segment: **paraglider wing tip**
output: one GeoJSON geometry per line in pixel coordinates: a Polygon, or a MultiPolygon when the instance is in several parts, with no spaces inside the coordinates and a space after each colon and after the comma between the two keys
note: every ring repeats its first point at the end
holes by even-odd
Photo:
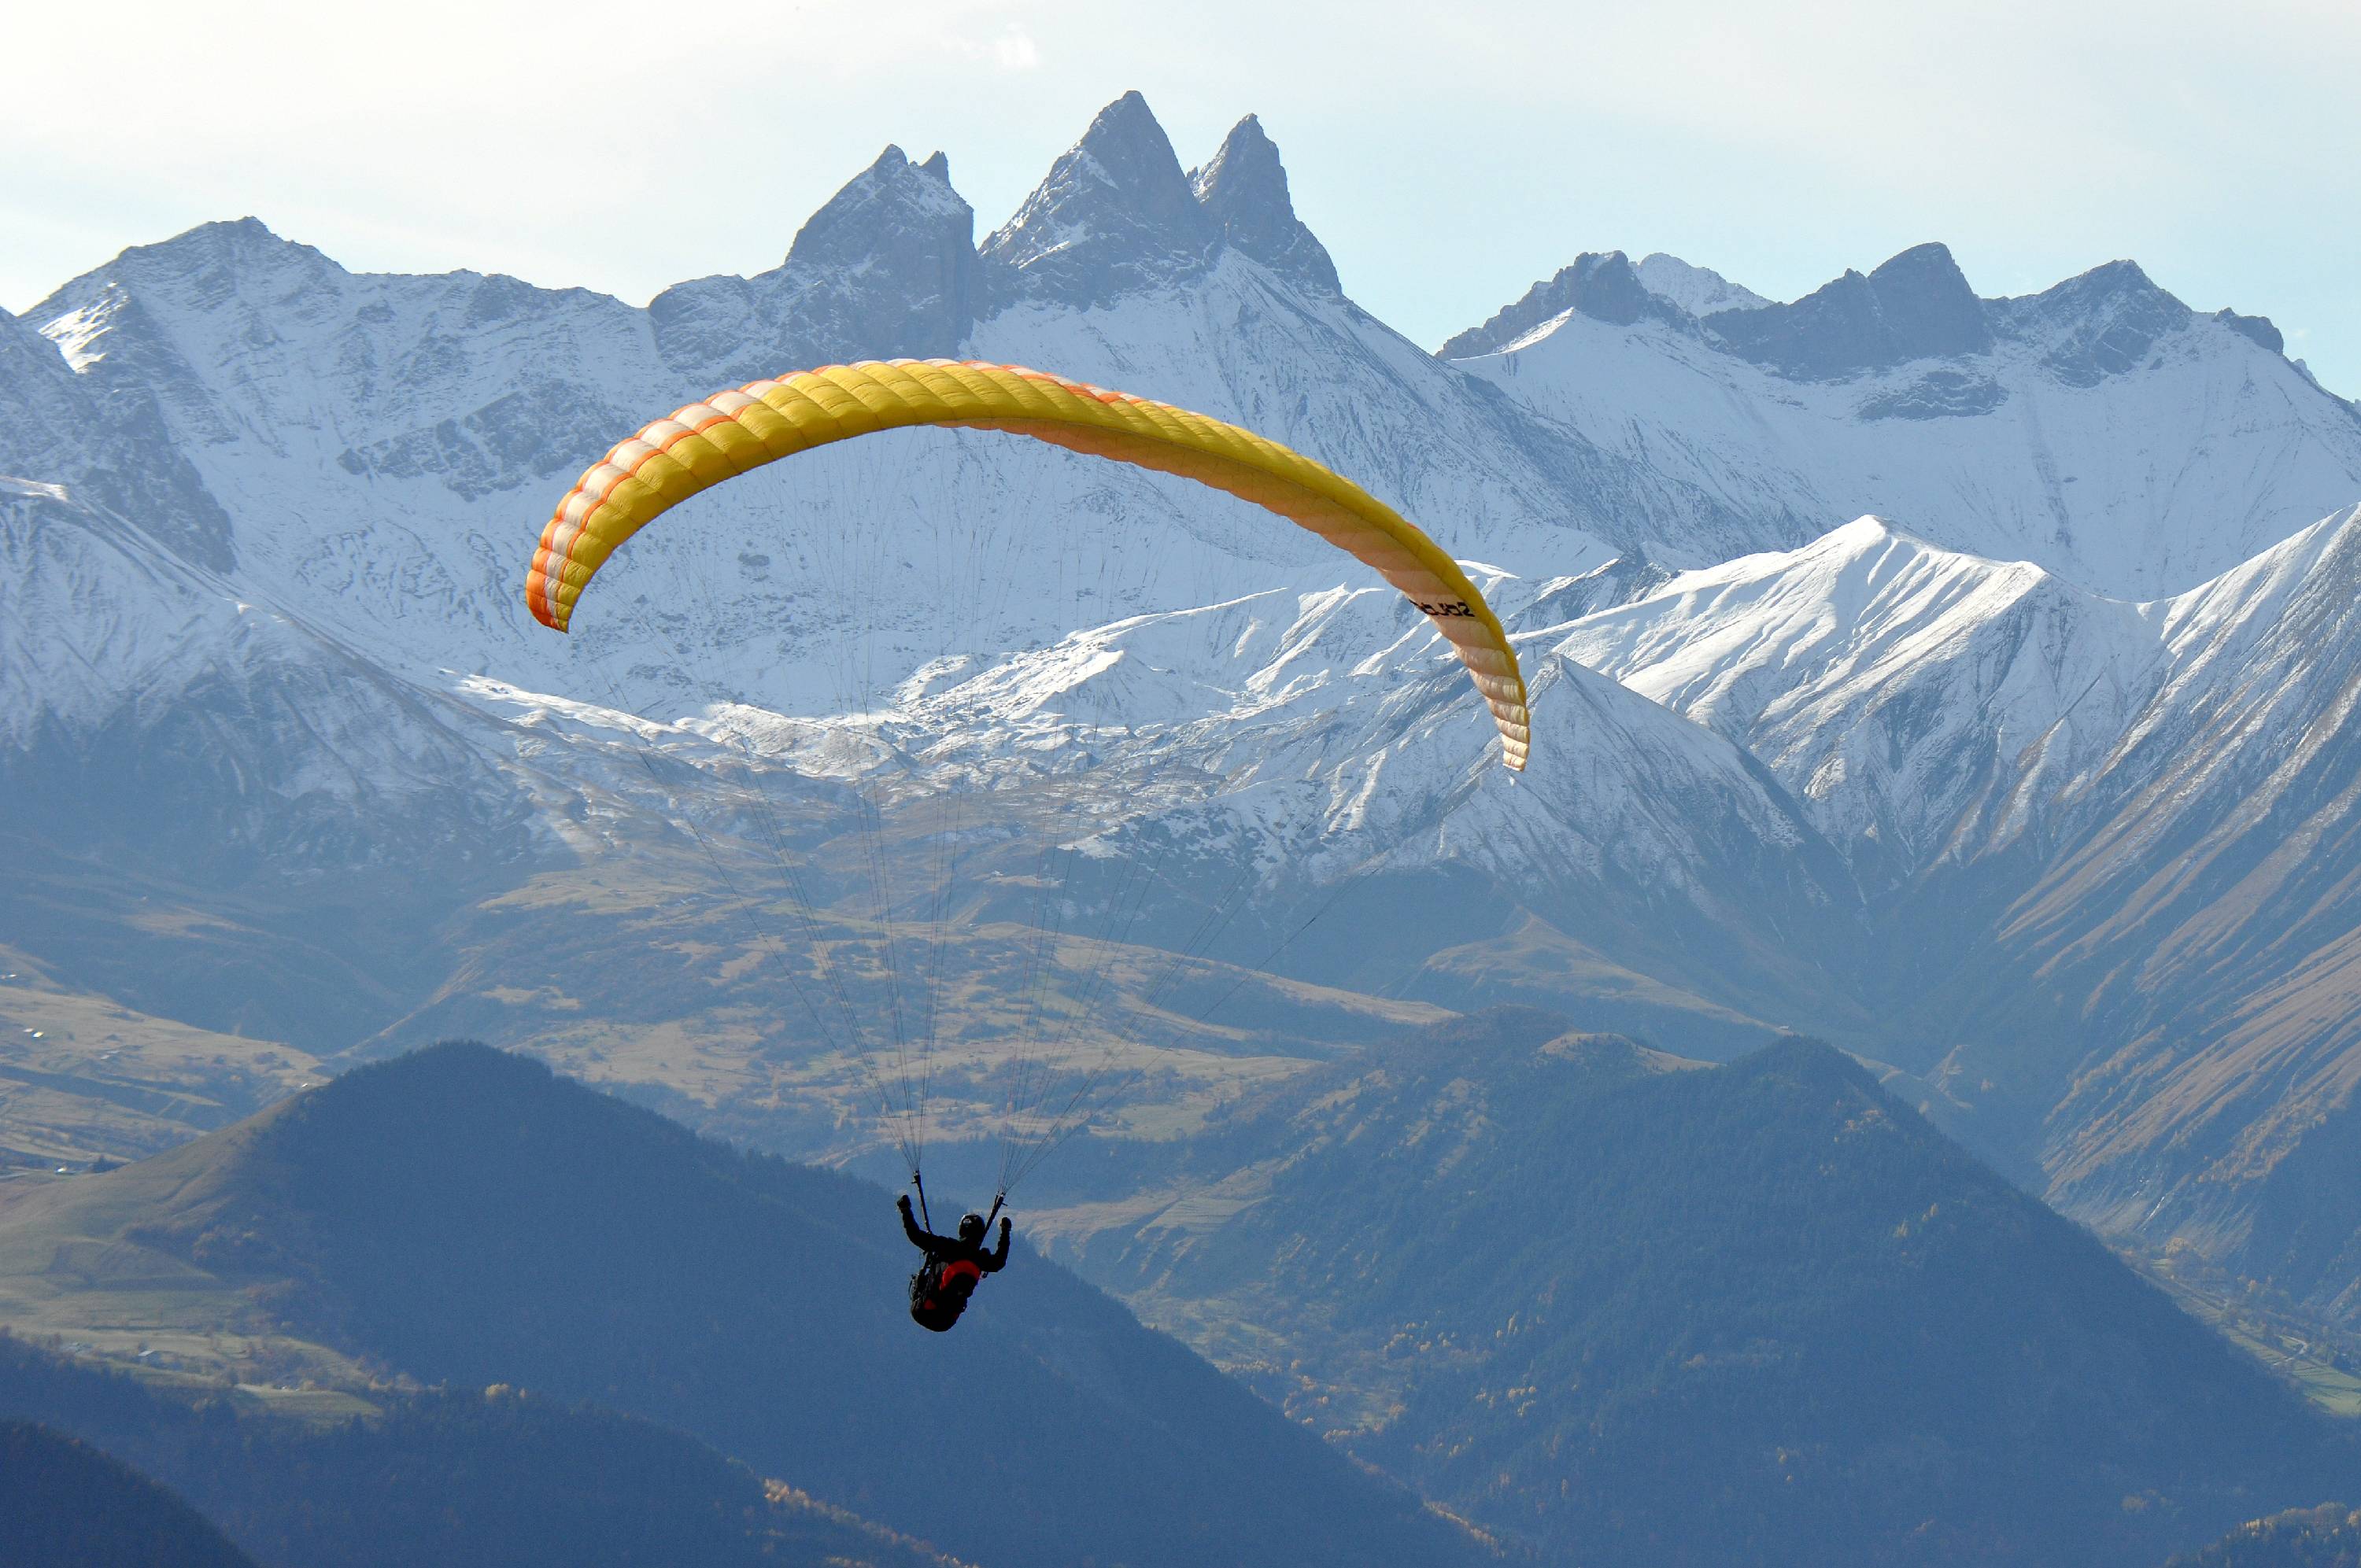
{"type": "Polygon", "coordinates": [[[1502,763],[1512,773],[1521,773],[1525,768],[1530,755],[1532,730],[1530,707],[1521,699],[1511,706],[1494,705],[1494,715],[1500,740],[1502,763]]]}
{"type": "Polygon", "coordinates": [[[550,579],[537,562],[528,574],[522,595],[529,611],[544,626],[562,633],[568,630],[566,622],[570,618],[565,610],[552,600],[550,579]]]}

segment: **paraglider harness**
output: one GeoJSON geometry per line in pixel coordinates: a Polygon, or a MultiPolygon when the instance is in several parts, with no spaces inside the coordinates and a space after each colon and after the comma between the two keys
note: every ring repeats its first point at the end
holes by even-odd
{"type": "MultiPolygon", "coordinates": [[[[948,1332],[960,1319],[984,1270],[970,1258],[941,1259],[930,1255],[909,1280],[910,1316],[915,1322],[934,1332],[948,1332]]],[[[922,1181],[914,1173],[913,1183],[917,1190],[922,1224],[930,1234],[932,1228],[922,1181]]],[[[1005,1193],[996,1195],[983,1227],[987,1235],[1005,1200],[1005,1193]]]]}

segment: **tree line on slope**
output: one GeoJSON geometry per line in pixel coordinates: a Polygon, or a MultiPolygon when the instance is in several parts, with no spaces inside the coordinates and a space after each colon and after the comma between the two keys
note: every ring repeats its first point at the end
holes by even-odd
{"type": "Polygon", "coordinates": [[[1828,1047],[1790,1038],[1729,1067],[1682,1066],[1624,1039],[1569,1034],[1564,1018],[1505,1009],[1444,1025],[1291,1080],[1202,1146],[1196,1176],[1210,1185],[1271,1164],[1268,1195],[1212,1232],[1162,1223],[1094,1242],[1084,1266],[1098,1278],[1155,1281],[1158,1299],[1297,1313],[1281,1355],[1302,1355],[1335,1384],[1397,1387],[1393,1407],[1351,1447],[1459,1512],[1578,1561],[1731,1564],[2146,1564],[2265,1509],[2334,1497],[2361,1482],[2361,1444],[2134,1274],[2089,1234],[1996,1176],[1828,1047]]]}

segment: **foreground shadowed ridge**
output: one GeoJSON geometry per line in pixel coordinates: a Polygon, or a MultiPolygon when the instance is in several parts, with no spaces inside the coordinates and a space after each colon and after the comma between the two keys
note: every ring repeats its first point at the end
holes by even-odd
{"type": "Polygon", "coordinates": [[[0,1420],[0,1539],[8,1561],[53,1568],[114,1568],[137,1563],[171,1564],[171,1568],[252,1568],[252,1563],[186,1502],[118,1460],[67,1434],[33,1422],[0,1420]]]}
{"type": "Polygon", "coordinates": [[[2334,1493],[2361,1477],[2361,1450],[2334,1424],[2131,1272],[2090,1235],[1991,1172],[1828,1046],[1788,1037],[1724,1068],[1683,1061],[1617,1036],[1573,1034],[1553,1014],[1503,1008],[1410,1037],[1291,1080],[1198,1148],[1169,1206],[1082,1241],[1082,1267],[1127,1290],[1309,1419],[1342,1427],[1353,1449],[1487,1527],[1533,1537],[1559,1552],[1653,1563],[2146,1564],[2266,1509],[2334,1493]]]}
{"type": "MultiPolygon", "coordinates": [[[[950,1562],[918,1544],[763,1479],[688,1436],[613,1412],[564,1405],[508,1387],[404,1395],[378,1390],[379,1414],[323,1429],[253,1413],[242,1397],[146,1389],[124,1376],[60,1361],[18,1341],[0,1339],[0,1409],[28,1413],[169,1481],[265,1568],[583,1568],[583,1564],[696,1563],[710,1568],[950,1568],[950,1562]]],[[[184,1555],[105,1557],[107,1564],[152,1562],[202,1568],[211,1561],[191,1551],[184,1555]]],[[[83,1510],[72,1524],[87,1534],[99,1516],[83,1510]]]]}
{"type": "Polygon", "coordinates": [[[902,1294],[912,1262],[885,1193],[863,1182],[709,1144],[661,1118],[480,1046],[452,1044],[369,1067],[170,1156],[77,1185],[95,1201],[124,1179],[158,1184],[135,1240],[254,1289],[291,1329],[427,1381],[470,1388],[510,1382],[566,1400],[588,1399],[686,1430],[746,1464],[967,1558],[1164,1563],[1454,1562],[1467,1546],[1400,1489],[1370,1477],[1090,1287],[1024,1250],[985,1287],[957,1332],[938,1340],[911,1327],[902,1294]]]}

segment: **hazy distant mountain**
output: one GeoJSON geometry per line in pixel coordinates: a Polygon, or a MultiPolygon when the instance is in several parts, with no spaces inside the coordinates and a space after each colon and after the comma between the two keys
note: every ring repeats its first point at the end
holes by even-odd
{"type": "Polygon", "coordinates": [[[1488,1012],[1382,1047],[1239,1105],[1163,1190],[1057,1218],[1061,1245],[1314,1425],[1489,1529],[1541,1543],[1546,1560],[1717,1563],[2145,1563],[2256,1514],[2361,1477],[2361,1447],[2075,1228],[1971,1159],[1832,1049],[1792,1040],[1717,1069],[1612,1037],[1571,1034],[1547,1014],[1488,1012]]]}
{"type": "Polygon", "coordinates": [[[676,1125],[482,1047],[450,1046],[353,1073],[254,1119],[151,1160],[30,1194],[0,1212],[0,1232],[105,1237],[203,1271],[233,1304],[251,1298],[296,1332],[438,1385],[517,1385],[565,1400],[588,1399],[689,1432],[748,1464],[972,1561],[1183,1563],[1457,1563],[1472,1549],[1399,1488],[1370,1477],[1062,1269],[1022,1251],[952,1334],[937,1339],[908,1322],[904,1282],[916,1263],[884,1191],[863,1183],[701,1142],[676,1125]]]}

